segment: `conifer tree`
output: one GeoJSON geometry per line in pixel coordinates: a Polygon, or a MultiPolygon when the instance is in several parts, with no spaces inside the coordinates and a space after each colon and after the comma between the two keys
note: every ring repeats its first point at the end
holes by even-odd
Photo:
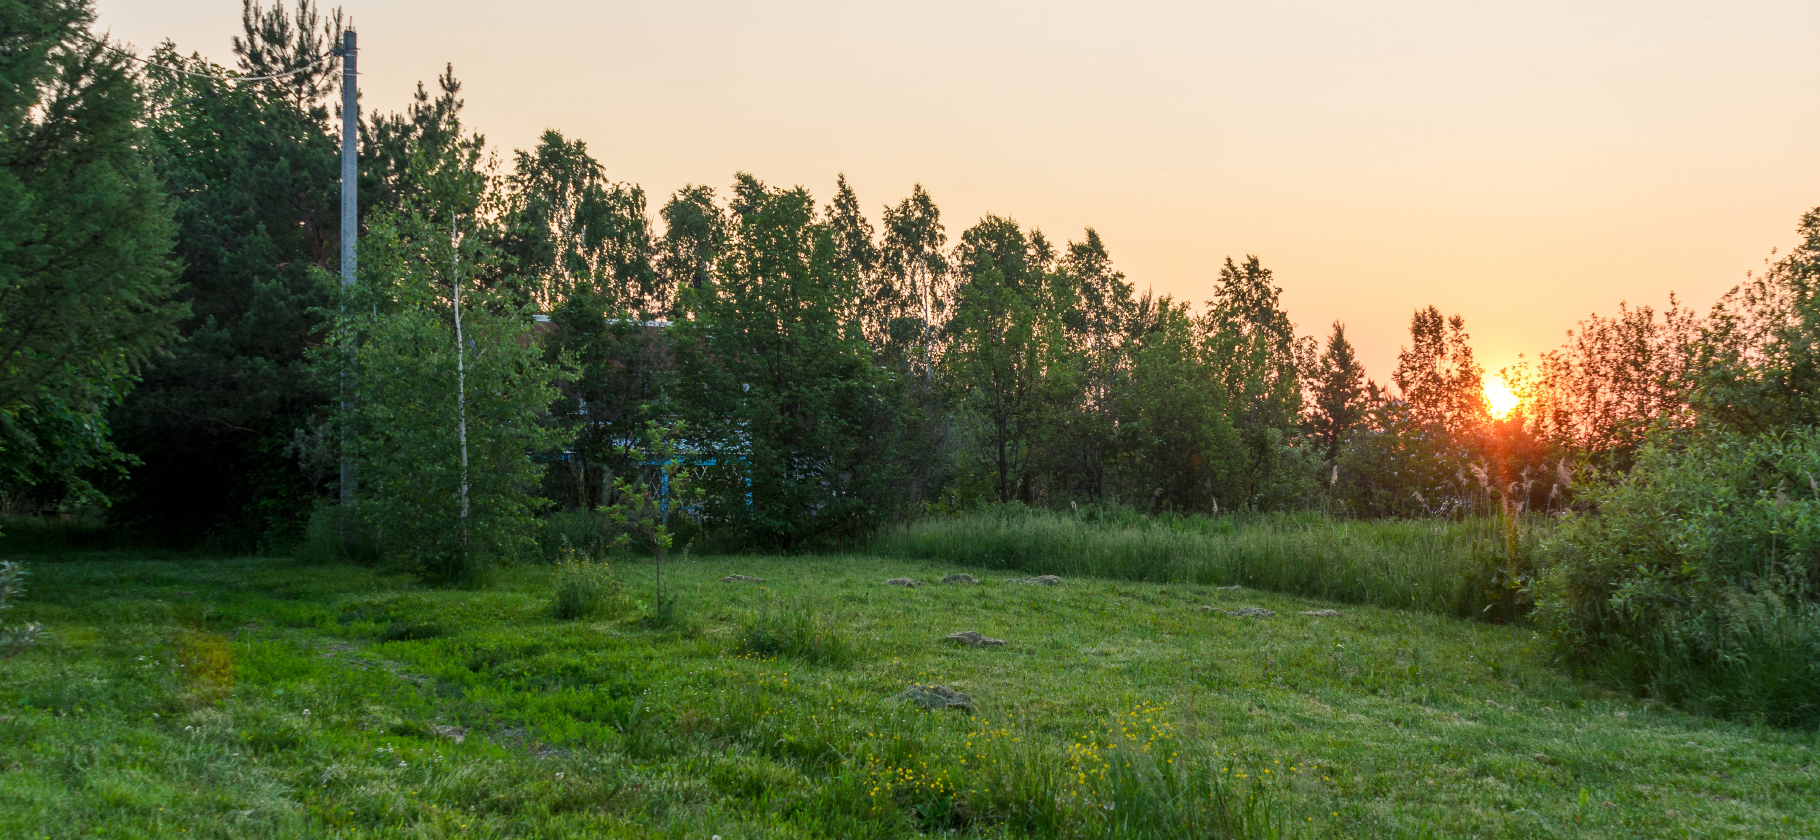
{"type": "Polygon", "coordinates": [[[1336,320],[1313,375],[1310,389],[1313,400],[1309,420],[1312,433],[1323,445],[1326,458],[1335,459],[1346,434],[1363,421],[1367,407],[1368,385],[1363,367],[1346,337],[1344,324],[1336,320]]]}
{"type": "Polygon", "coordinates": [[[0,182],[0,479],[10,491],[43,504],[94,499],[88,480],[95,468],[117,467],[129,460],[113,444],[105,414],[132,387],[134,376],[168,347],[184,307],[171,299],[175,290],[170,211],[143,156],[142,104],[125,58],[88,34],[95,14],[86,0],[9,4],[0,26],[0,182]]]}

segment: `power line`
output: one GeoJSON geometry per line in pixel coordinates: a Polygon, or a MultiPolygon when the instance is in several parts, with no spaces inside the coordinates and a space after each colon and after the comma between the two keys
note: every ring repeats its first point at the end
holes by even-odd
{"type": "Polygon", "coordinates": [[[160,69],[189,76],[222,81],[243,82],[264,81],[282,79],[297,75],[324,64],[341,54],[341,50],[333,50],[320,56],[310,63],[288,70],[277,73],[257,76],[240,76],[220,75],[197,72],[154,62],[137,56],[121,48],[91,39],[91,43],[111,51],[128,60],[139,63],[149,68],[160,69]]]}

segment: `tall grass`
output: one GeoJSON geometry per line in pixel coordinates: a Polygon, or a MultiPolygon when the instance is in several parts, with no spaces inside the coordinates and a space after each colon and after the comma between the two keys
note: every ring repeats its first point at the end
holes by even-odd
{"type": "Polygon", "coordinates": [[[121,541],[119,532],[98,518],[86,517],[60,517],[18,516],[0,518],[0,554],[50,554],[71,551],[115,549],[121,541]]]}
{"type": "Polygon", "coordinates": [[[1161,518],[1057,512],[1010,506],[915,522],[883,533],[873,547],[879,553],[1036,574],[1076,575],[1142,581],[1244,586],[1339,601],[1476,617],[1516,618],[1525,610],[1519,593],[1528,575],[1527,549],[1534,541],[1530,525],[1517,528],[1514,539],[1500,517],[1459,521],[1431,520],[1346,521],[1311,515],[1222,518],[1190,517],[1161,518]]]}

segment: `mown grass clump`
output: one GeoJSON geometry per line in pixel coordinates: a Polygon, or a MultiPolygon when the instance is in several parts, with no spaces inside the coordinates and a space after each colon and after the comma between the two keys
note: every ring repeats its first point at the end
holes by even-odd
{"type": "MultiPolygon", "coordinates": [[[[1242,519],[1102,517],[1033,509],[1014,505],[912,523],[884,533],[873,547],[884,554],[1043,574],[1080,575],[1138,581],[1244,586],[1345,602],[1414,609],[1456,616],[1512,618],[1521,613],[1508,582],[1527,570],[1512,570],[1503,519],[1345,521],[1314,515],[1259,516],[1242,519]]],[[[1525,528],[1518,544],[1534,542],[1525,528]]]]}

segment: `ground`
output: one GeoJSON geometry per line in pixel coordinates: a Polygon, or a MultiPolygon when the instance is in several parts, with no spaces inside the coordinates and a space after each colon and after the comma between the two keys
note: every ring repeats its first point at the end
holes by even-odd
{"type": "Polygon", "coordinates": [[[1406,837],[1820,837],[1820,735],[1697,718],[1567,677],[1529,629],[1238,590],[1071,579],[1054,586],[1012,584],[1015,574],[872,557],[706,557],[665,566],[664,580],[679,602],[667,627],[640,618],[654,601],[650,563],[614,562],[627,609],[566,622],[553,617],[549,567],[504,568],[485,588],[437,588],[359,567],[300,565],[284,559],[213,559],[103,554],[29,558],[33,589],[6,622],[42,621],[55,639],[0,664],[0,837],[635,836],[705,838],[963,835],[1406,837]],[[929,710],[897,698],[918,683],[967,694],[972,709],[929,710]],[[968,629],[1008,643],[972,648],[941,641],[968,629]],[[979,585],[935,583],[958,571],[977,575],[979,585]],[[1274,611],[1268,618],[1228,615],[1249,606],[1274,611]],[[765,582],[720,582],[730,573],[765,582]],[[902,576],[927,585],[886,586],[902,576]]]}

